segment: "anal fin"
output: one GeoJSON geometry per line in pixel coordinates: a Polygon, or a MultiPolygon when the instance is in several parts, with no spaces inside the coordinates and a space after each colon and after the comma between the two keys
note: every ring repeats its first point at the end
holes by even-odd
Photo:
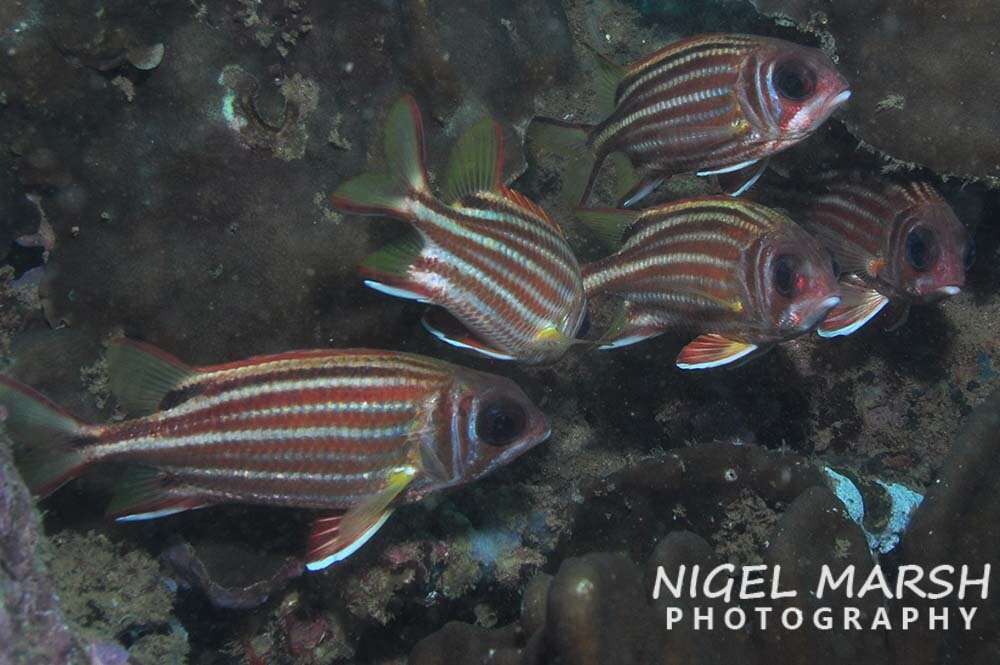
{"type": "Polygon", "coordinates": [[[723,192],[733,197],[739,196],[746,192],[757,182],[767,169],[769,162],[769,158],[764,158],[757,162],[748,165],[741,169],[718,174],[718,183],[723,192]]]}
{"type": "Polygon", "coordinates": [[[359,271],[365,279],[365,284],[369,287],[395,297],[417,300],[423,302],[430,302],[432,295],[424,286],[416,282],[411,276],[411,268],[420,260],[423,249],[423,241],[415,231],[407,231],[404,235],[370,255],[360,264],[359,271]]]}
{"type": "Polygon", "coordinates": [[[877,315],[888,303],[889,299],[877,291],[847,283],[841,283],[842,300],[841,304],[831,310],[818,329],[818,334],[825,338],[851,335],[862,327],[877,315]]]}
{"type": "Polygon", "coordinates": [[[685,346],[678,355],[676,363],[680,369],[693,370],[708,369],[730,364],[747,357],[758,350],[758,346],[751,343],[730,339],[714,333],[701,335],[685,346]]]}
{"type": "Polygon", "coordinates": [[[128,471],[119,483],[106,514],[117,521],[124,522],[148,520],[204,507],[210,503],[200,496],[196,489],[177,484],[169,474],[151,468],[139,467],[128,471]]]}
{"type": "Polygon", "coordinates": [[[350,556],[368,541],[391,516],[393,503],[406,489],[417,474],[417,467],[405,466],[390,471],[385,485],[380,491],[366,498],[343,514],[333,514],[317,519],[310,535],[306,557],[306,568],[311,571],[318,571],[350,556]]]}
{"type": "Polygon", "coordinates": [[[442,341],[450,345],[475,352],[499,360],[514,360],[513,356],[494,349],[478,338],[460,322],[443,309],[436,308],[426,312],[422,319],[423,326],[433,335],[442,341]]]}

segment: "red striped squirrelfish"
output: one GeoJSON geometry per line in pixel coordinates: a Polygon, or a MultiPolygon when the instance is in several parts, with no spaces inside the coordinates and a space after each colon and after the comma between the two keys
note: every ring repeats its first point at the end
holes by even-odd
{"type": "Polygon", "coordinates": [[[605,336],[604,348],[622,347],[670,331],[690,331],[699,335],[682,349],[676,361],[681,369],[704,369],[732,363],[812,330],[841,299],[829,255],[815,239],[781,213],[755,203],[721,196],[680,200],[640,212],[624,210],[580,210],[580,217],[606,238],[623,242],[621,248],[608,258],[583,266],[587,297],[596,305],[607,300],[623,311],[614,332],[605,336]]]}
{"type": "Polygon", "coordinates": [[[0,375],[0,404],[7,410],[7,431],[26,451],[16,459],[32,491],[43,497],[100,462],[121,462],[137,467],[124,479],[108,510],[110,515],[123,521],[149,519],[224,502],[317,509],[325,512],[313,525],[305,566],[315,571],[352,554],[378,530],[397,505],[419,500],[426,494],[478,480],[548,438],[548,420],[510,380],[412,354],[367,350],[311,350],[256,357],[223,365],[192,367],[152,347],[123,339],[113,344],[108,355],[111,386],[129,412],[150,414],[106,426],[84,424],[30,388],[0,375]]]}
{"type": "Polygon", "coordinates": [[[893,328],[905,322],[910,304],[933,302],[959,293],[965,282],[965,274],[974,260],[974,244],[967,231],[948,204],[931,184],[919,181],[895,181],[841,174],[827,180],[811,201],[803,223],[832,253],[841,271],[843,301],[818,328],[823,337],[850,335],[876,316],[892,300],[900,305],[893,328]]]}
{"type": "Polygon", "coordinates": [[[426,328],[443,341],[497,358],[536,363],[556,360],[572,345],[586,313],[579,265],[560,228],[542,209],[503,183],[502,130],[488,118],[472,126],[459,140],[453,152],[445,183],[443,201],[432,194],[425,166],[422,121],[414,101],[407,97],[399,101],[389,112],[385,141],[387,174],[366,174],[342,184],[332,196],[333,207],[345,212],[385,215],[408,222],[413,232],[369,257],[360,268],[368,286],[393,295],[442,306],[451,316],[434,309],[422,320],[426,328]]]}
{"type": "MultiPolygon", "coordinates": [[[[700,175],[733,174],[734,186],[728,189],[734,196],[750,188],[766,167],[766,158],[803,140],[818,129],[850,95],[849,85],[822,51],[778,39],[736,34],[710,34],[682,39],[623,69],[601,58],[599,101],[605,119],[596,125],[570,124],[550,119],[537,119],[529,130],[529,136],[545,149],[566,153],[572,161],[563,187],[570,199],[586,203],[601,165],[609,155],[622,152],[638,174],[630,178],[637,184],[623,196],[622,205],[629,207],[650,192],[666,177],[689,172],[700,175]]],[[[626,160],[619,160],[617,168],[627,168],[626,160]]]]}

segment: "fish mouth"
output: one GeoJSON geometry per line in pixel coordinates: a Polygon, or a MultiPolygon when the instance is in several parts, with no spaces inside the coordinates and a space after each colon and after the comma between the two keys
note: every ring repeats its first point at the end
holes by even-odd
{"type": "Polygon", "coordinates": [[[802,317],[801,322],[797,329],[801,335],[814,329],[824,320],[831,310],[841,303],[841,297],[836,295],[826,297],[815,306],[808,315],[802,317]]]}
{"type": "Polygon", "coordinates": [[[847,101],[852,96],[852,92],[849,88],[842,91],[832,98],[830,103],[831,107],[836,107],[841,105],[847,101]]]}
{"type": "Polygon", "coordinates": [[[959,294],[961,291],[961,287],[954,285],[949,285],[938,288],[935,292],[935,294],[945,297],[948,296],[953,296],[959,294]]]}

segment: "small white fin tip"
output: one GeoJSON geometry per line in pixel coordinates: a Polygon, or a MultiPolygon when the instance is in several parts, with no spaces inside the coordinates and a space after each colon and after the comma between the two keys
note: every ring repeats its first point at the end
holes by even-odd
{"type": "Polygon", "coordinates": [[[357,539],[345,548],[323,559],[306,563],[306,568],[313,572],[321,570],[337,562],[344,560],[353,554],[372,538],[377,531],[382,527],[394,511],[388,510],[382,516],[357,539]]]}

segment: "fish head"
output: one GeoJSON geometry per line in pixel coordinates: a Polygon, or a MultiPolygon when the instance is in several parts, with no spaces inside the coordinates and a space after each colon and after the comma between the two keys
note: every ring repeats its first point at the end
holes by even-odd
{"type": "Polygon", "coordinates": [[[965,284],[965,274],[974,260],[974,247],[972,239],[949,205],[941,197],[934,200],[922,201],[901,211],[896,217],[886,240],[886,266],[881,278],[906,299],[923,303],[936,301],[960,292],[965,284]]]}
{"type": "Polygon", "coordinates": [[[780,40],[763,40],[760,47],[751,52],[745,63],[740,79],[743,104],[748,118],[757,120],[760,133],[772,141],[771,151],[781,150],[801,141],[821,126],[839,106],[848,100],[851,94],[849,83],[838,71],[828,56],[820,50],[780,40]]]}
{"type": "Polygon", "coordinates": [[[450,450],[447,458],[451,463],[451,485],[468,483],[483,477],[505,465],[548,438],[551,430],[548,419],[519,386],[507,378],[464,368],[458,371],[452,393],[452,404],[450,450]]]}
{"type": "Polygon", "coordinates": [[[841,300],[840,289],[832,258],[816,239],[789,220],[761,238],[754,253],[751,294],[755,292],[764,328],[777,340],[789,339],[813,330],[841,300]]]}

